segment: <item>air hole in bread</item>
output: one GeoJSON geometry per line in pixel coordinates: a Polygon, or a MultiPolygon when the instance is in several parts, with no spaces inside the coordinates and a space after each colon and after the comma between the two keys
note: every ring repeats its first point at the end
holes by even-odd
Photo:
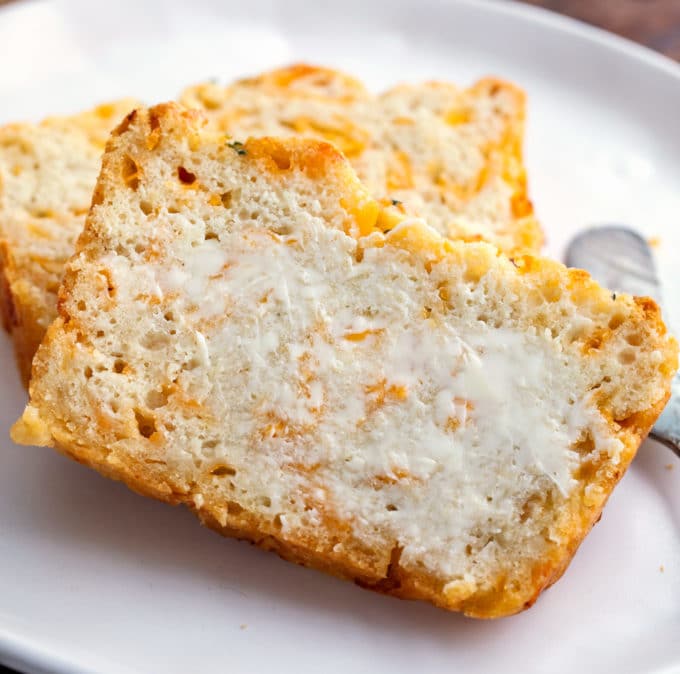
{"type": "Polygon", "coordinates": [[[77,309],[80,311],[85,311],[87,307],[85,301],[81,300],[77,302],[77,309]]]}
{"type": "Polygon", "coordinates": [[[618,328],[625,320],[625,316],[621,314],[615,314],[609,321],[608,325],[609,329],[614,330],[618,328]]]}
{"type": "Polygon", "coordinates": [[[113,372],[116,373],[123,373],[127,365],[125,361],[121,359],[117,359],[114,361],[113,368],[113,372]]]}
{"type": "Polygon", "coordinates": [[[260,498],[260,503],[263,507],[267,508],[271,507],[271,500],[268,496],[264,496],[260,498]]]}
{"type": "Polygon", "coordinates": [[[273,519],[273,523],[274,527],[278,529],[282,528],[282,519],[281,514],[277,514],[273,519]]]}
{"type": "Polygon", "coordinates": [[[93,371],[91,367],[89,366],[87,366],[84,370],[84,375],[86,379],[90,379],[93,375],[93,371]]]}
{"type": "Polygon", "coordinates": [[[643,336],[639,333],[631,333],[626,336],[626,341],[629,345],[637,347],[641,346],[643,342],[643,336]]]}
{"type": "Polygon", "coordinates": [[[618,356],[619,363],[626,365],[632,364],[636,359],[636,353],[634,349],[627,348],[620,352],[618,356]]]}
{"type": "Polygon", "coordinates": [[[180,213],[180,209],[175,206],[170,206],[167,208],[167,212],[170,214],[176,214],[180,213]]]}
{"type": "Polygon", "coordinates": [[[139,434],[145,438],[149,438],[157,431],[154,417],[135,407],[134,412],[139,434]]]}
{"type": "Polygon", "coordinates": [[[110,298],[115,298],[116,290],[111,277],[110,271],[107,269],[99,269],[99,275],[103,276],[106,282],[106,286],[107,292],[110,298]]]}
{"type": "Polygon", "coordinates": [[[244,511],[244,508],[240,504],[235,501],[227,501],[227,510],[228,514],[233,515],[238,515],[244,511]]]}
{"type": "Polygon", "coordinates": [[[196,175],[188,170],[182,166],[178,166],[177,171],[178,179],[184,184],[188,185],[192,185],[196,180],[196,175]]]}
{"type": "Polygon", "coordinates": [[[219,236],[214,232],[210,231],[207,231],[204,236],[205,241],[206,240],[219,240],[219,236]]]}
{"type": "Polygon", "coordinates": [[[212,439],[208,440],[204,440],[202,443],[202,448],[207,449],[213,449],[217,447],[219,443],[219,441],[215,439],[212,439]]]}
{"type": "Polygon", "coordinates": [[[168,311],[164,313],[163,317],[166,321],[170,322],[175,320],[175,317],[172,311],[168,311]]]}
{"type": "Polygon", "coordinates": [[[121,176],[123,181],[128,187],[134,191],[138,189],[140,183],[139,176],[139,168],[136,162],[129,155],[125,155],[121,164],[121,176]]]}
{"type": "Polygon", "coordinates": [[[141,200],[139,204],[140,210],[146,215],[150,215],[153,211],[153,207],[151,203],[145,200],[141,200]]]}
{"type": "Polygon", "coordinates": [[[386,510],[391,512],[398,511],[398,507],[396,505],[392,504],[388,504],[386,507],[386,510]]]}
{"type": "Polygon", "coordinates": [[[600,465],[598,461],[592,458],[581,462],[581,464],[578,469],[574,474],[574,476],[578,481],[591,482],[594,478],[600,465]]]}
{"type": "Polygon", "coordinates": [[[232,466],[225,464],[218,464],[211,469],[210,474],[214,476],[220,477],[225,476],[236,476],[236,470],[232,466]]]}
{"type": "Polygon", "coordinates": [[[586,432],[582,438],[572,445],[572,449],[576,452],[582,457],[590,455],[595,449],[595,445],[594,440],[590,432],[586,432]]]}
{"type": "Polygon", "coordinates": [[[228,191],[221,194],[220,197],[221,202],[224,208],[230,208],[232,201],[232,191],[228,191]]]}

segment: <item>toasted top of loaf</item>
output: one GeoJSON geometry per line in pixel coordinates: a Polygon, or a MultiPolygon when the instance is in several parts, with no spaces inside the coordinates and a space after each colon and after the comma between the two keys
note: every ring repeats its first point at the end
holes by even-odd
{"type": "Polygon", "coordinates": [[[49,118],[39,124],[10,124],[0,128],[0,259],[4,279],[2,300],[6,327],[13,330],[17,327],[27,358],[20,361],[26,382],[30,371],[30,360],[45,330],[56,314],[56,295],[65,262],[72,254],[75,240],[82,229],[100,166],[100,159],[106,140],[112,129],[136,104],[133,100],[120,100],[74,116],[49,118]]]}
{"type": "Polygon", "coordinates": [[[485,240],[512,254],[539,249],[543,238],[527,196],[525,170],[522,161],[522,144],[525,110],[525,95],[518,87],[497,79],[483,79],[467,90],[442,81],[398,86],[376,97],[368,92],[360,82],[333,70],[298,64],[224,86],[209,83],[191,87],[179,98],[186,106],[204,109],[212,125],[241,142],[250,136],[279,136],[302,135],[330,141],[345,154],[368,189],[386,204],[396,201],[393,211],[420,216],[446,237],[471,241],[485,240]]]}
{"type": "Polygon", "coordinates": [[[488,245],[447,241],[419,220],[394,221],[388,235],[381,233],[383,213],[342,156],[329,144],[308,139],[255,139],[235,148],[224,138],[201,131],[201,114],[170,104],[132,113],[111,138],[78,252],[67,265],[56,318],[34,360],[29,406],[12,431],[16,442],[51,445],[146,494],[192,507],[210,525],[378,590],[485,617],[509,614],[527,606],[561,573],[666,401],[677,352],[652,300],[609,294],[582,272],[529,256],[510,261],[488,245]]]}

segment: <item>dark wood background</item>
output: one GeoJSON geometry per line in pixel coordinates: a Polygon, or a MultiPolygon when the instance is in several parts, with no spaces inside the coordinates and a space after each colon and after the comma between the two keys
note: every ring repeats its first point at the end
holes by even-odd
{"type": "Polygon", "coordinates": [[[556,11],[590,23],[646,45],[675,59],[680,61],[680,0],[522,0],[528,4],[542,7],[556,11]]]}
{"type": "MultiPolygon", "coordinates": [[[[611,31],[646,45],[680,61],[680,0],[520,0],[529,4],[542,7],[574,17],[611,31]]],[[[1,5],[20,0],[0,0],[1,5]]]]}

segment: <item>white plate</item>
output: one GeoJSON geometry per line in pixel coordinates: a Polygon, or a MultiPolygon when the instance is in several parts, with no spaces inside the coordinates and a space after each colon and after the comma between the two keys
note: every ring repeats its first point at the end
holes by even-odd
{"type": "MultiPolygon", "coordinates": [[[[7,338],[0,340],[0,361],[7,374],[0,388],[0,660],[36,671],[161,672],[411,672],[680,672],[680,463],[666,450],[648,441],[563,579],[524,614],[496,622],[473,621],[420,604],[385,598],[285,562],[242,543],[222,539],[200,527],[188,512],[146,500],[49,451],[13,446],[4,435],[24,404],[7,338]]],[[[557,16],[509,3],[434,0],[310,2],[172,0],[143,3],[133,0],[104,4],[74,0],[25,2],[0,10],[0,122],[76,110],[119,95],[135,95],[148,101],[174,97],[183,85],[215,75],[223,80],[302,58],[343,68],[362,76],[376,89],[397,81],[439,77],[467,83],[489,72],[518,81],[530,92],[528,152],[532,193],[556,257],[579,226],[602,221],[625,221],[661,238],[660,256],[669,295],[680,296],[678,265],[680,202],[680,67],[624,41],[557,16]]],[[[673,306],[673,321],[680,326],[680,307],[673,306]]]]}

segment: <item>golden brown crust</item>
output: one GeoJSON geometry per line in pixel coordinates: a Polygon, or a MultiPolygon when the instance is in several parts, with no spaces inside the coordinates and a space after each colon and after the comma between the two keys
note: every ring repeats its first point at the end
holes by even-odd
{"type": "Polygon", "coordinates": [[[15,356],[22,383],[26,389],[30,380],[32,359],[44,335],[44,330],[41,319],[43,318],[41,309],[22,287],[23,272],[17,270],[12,257],[10,248],[6,241],[0,240],[0,310],[2,314],[3,326],[13,340],[15,356]]]}
{"type": "Polygon", "coordinates": [[[604,469],[597,483],[604,493],[604,498],[590,507],[584,504],[582,490],[572,496],[572,505],[577,508],[576,522],[563,544],[548,558],[537,560],[532,571],[533,587],[512,591],[503,584],[502,578],[490,592],[452,603],[442,595],[442,587],[425,574],[404,574],[398,563],[398,549],[393,549],[389,563],[383,564],[373,573],[366,567],[358,566],[354,558],[346,555],[329,554],[328,548],[319,550],[304,544],[282,538],[269,522],[227,513],[227,524],[222,524],[211,507],[197,508],[190,494],[165,481],[166,476],[140,464],[109,463],[105,452],[97,448],[79,446],[65,437],[53,445],[62,454],[94,469],[106,477],[123,482],[134,492],[175,505],[184,504],[197,515],[203,524],[224,536],[249,541],[264,550],[276,552],[283,559],[353,582],[363,588],[402,599],[427,601],[443,609],[462,612],[471,617],[487,619],[508,616],[531,607],[543,591],[560,579],[585,537],[600,518],[608,497],[629,466],[640,444],[667,402],[668,395],[638,418],[637,426],[644,435],[633,433],[626,434],[627,450],[618,470],[613,473],[604,469]]]}

